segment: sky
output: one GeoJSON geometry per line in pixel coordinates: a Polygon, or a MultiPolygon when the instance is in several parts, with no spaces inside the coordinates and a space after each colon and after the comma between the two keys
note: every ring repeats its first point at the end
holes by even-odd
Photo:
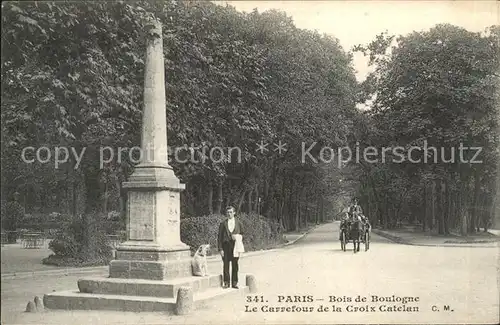
{"type": "MultiPolygon", "coordinates": [[[[292,17],[297,27],[305,29],[316,30],[321,33],[329,34],[337,38],[342,46],[347,51],[357,44],[367,44],[374,39],[377,34],[386,31],[392,35],[405,35],[414,31],[424,31],[440,23],[448,23],[459,26],[471,31],[478,32],[492,25],[500,24],[500,2],[475,0],[471,1],[377,1],[373,0],[369,1],[340,0],[322,1],[213,1],[219,4],[228,4],[240,11],[252,11],[255,7],[260,12],[271,9],[282,10],[292,17]]],[[[354,56],[354,66],[357,72],[356,76],[359,81],[364,80],[369,70],[366,59],[360,53],[354,56]]]]}

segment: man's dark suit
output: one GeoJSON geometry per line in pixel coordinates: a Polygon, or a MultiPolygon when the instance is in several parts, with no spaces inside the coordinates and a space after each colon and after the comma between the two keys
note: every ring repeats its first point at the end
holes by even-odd
{"type": "Polygon", "coordinates": [[[238,282],[238,257],[234,257],[233,254],[235,242],[232,238],[232,235],[237,234],[243,234],[241,222],[235,218],[235,224],[234,228],[232,232],[229,231],[228,224],[228,218],[220,223],[218,235],[218,250],[224,252],[223,261],[223,278],[224,284],[228,285],[231,283],[234,287],[238,282]],[[231,261],[231,279],[229,276],[229,265],[231,261]]]}

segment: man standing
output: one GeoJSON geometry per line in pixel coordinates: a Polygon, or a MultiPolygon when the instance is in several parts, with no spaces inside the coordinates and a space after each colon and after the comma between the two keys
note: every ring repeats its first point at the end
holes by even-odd
{"type": "Polygon", "coordinates": [[[341,221],[340,226],[339,236],[339,240],[341,240],[342,231],[346,226],[347,228],[347,223],[357,218],[359,219],[362,214],[362,210],[361,206],[358,205],[358,200],[354,197],[352,200],[352,204],[347,210],[347,212],[345,216],[341,221]]]}
{"type": "Polygon", "coordinates": [[[243,235],[241,222],[235,218],[235,208],[229,205],[226,209],[226,213],[227,219],[220,223],[218,235],[218,248],[223,260],[223,288],[228,288],[231,282],[232,288],[238,288],[238,263],[239,257],[234,257],[234,252],[235,240],[233,235],[239,234],[243,235]],[[231,278],[229,275],[229,265],[231,262],[231,278]]]}
{"type": "Polygon", "coordinates": [[[350,208],[349,213],[350,211],[351,216],[355,214],[360,214],[364,213],[362,211],[361,205],[360,207],[356,198],[353,199],[353,204],[350,208]]]}

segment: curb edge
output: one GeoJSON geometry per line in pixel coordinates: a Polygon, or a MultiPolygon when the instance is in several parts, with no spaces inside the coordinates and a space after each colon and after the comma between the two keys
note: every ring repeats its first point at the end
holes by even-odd
{"type": "MultiPolygon", "coordinates": [[[[390,240],[398,244],[405,245],[413,246],[428,247],[459,247],[482,248],[495,248],[500,246],[497,241],[496,245],[494,244],[484,245],[484,243],[480,243],[479,245],[469,244],[471,243],[459,244],[428,244],[414,243],[397,236],[392,235],[378,229],[372,229],[372,232],[380,236],[390,240]]],[[[496,242],[491,242],[494,243],[496,242]]]]}

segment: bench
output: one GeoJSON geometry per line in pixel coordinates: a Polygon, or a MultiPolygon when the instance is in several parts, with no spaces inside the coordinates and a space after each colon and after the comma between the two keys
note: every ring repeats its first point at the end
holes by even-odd
{"type": "Polygon", "coordinates": [[[30,232],[22,234],[21,242],[24,249],[38,249],[42,247],[44,243],[44,237],[42,233],[38,232],[30,232]]]}

